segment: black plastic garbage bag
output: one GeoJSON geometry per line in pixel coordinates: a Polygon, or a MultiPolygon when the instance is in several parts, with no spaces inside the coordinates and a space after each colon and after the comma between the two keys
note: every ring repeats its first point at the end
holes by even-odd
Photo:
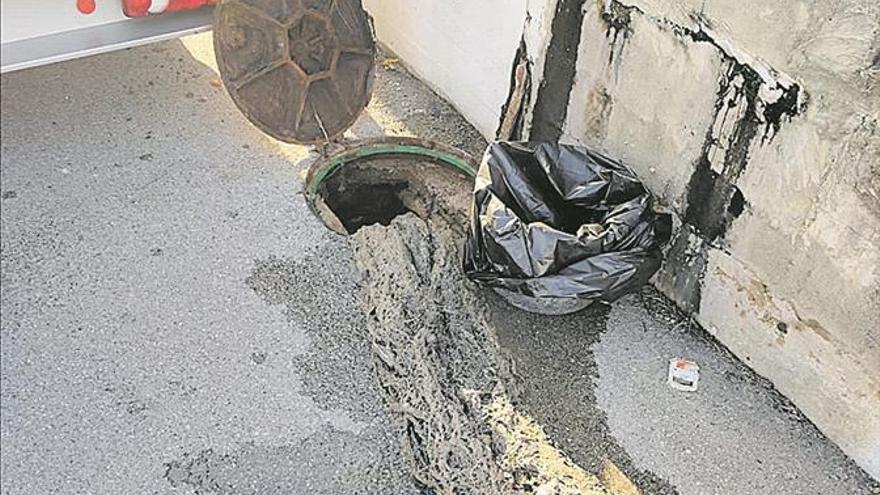
{"type": "Polygon", "coordinates": [[[465,248],[464,269],[469,278],[487,285],[538,298],[571,298],[611,301],[642,286],[660,267],[662,256],[660,247],[670,239],[671,216],[653,211],[651,196],[631,170],[606,156],[581,147],[543,143],[497,142],[489,145],[478,171],[475,186],[473,215],[465,248]]]}

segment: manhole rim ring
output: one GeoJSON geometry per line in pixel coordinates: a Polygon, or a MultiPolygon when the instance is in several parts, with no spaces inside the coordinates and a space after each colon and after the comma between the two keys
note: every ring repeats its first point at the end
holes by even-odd
{"type": "Polygon", "coordinates": [[[427,159],[433,162],[444,166],[471,179],[476,177],[477,168],[473,157],[463,150],[437,142],[413,137],[381,137],[357,141],[334,153],[318,160],[309,168],[306,178],[306,191],[309,196],[318,195],[318,189],[322,183],[346,165],[355,161],[391,157],[407,157],[427,159]]]}

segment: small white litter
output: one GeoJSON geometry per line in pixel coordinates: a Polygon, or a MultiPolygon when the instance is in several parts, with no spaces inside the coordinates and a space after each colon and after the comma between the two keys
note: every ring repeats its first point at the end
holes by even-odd
{"type": "Polygon", "coordinates": [[[669,361],[668,382],[671,387],[677,390],[692,392],[697,390],[699,378],[699,367],[697,363],[683,358],[676,358],[669,361]]]}

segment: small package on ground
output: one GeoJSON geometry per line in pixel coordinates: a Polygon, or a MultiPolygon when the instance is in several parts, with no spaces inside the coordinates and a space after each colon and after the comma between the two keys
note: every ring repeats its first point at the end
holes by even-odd
{"type": "Polygon", "coordinates": [[[615,160],[583,147],[542,143],[496,142],[489,145],[481,163],[475,183],[473,214],[465,249],[464,269],[469,278],[491,287],[534,298],[563,298],[610,302],[641,287],[659,269],[662,259],[661,246],[668,241],[671,229],[671,215],[654,212],[650,194],[631,170],[615,160]]]}

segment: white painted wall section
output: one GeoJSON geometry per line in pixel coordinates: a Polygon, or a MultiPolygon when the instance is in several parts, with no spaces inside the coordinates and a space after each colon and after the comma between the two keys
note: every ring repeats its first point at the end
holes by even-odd
{"type": "Polygon", "coordinates": [[[486,137],[493,137],[500,121],[500,110],[507,98],[511,69],[515,53],[522,37],[527,0],[365,0],[364,4],[374,19],[378,40],[402,58],[411,70],[431,85],[438,93],[449,101],[486,137]]]}

